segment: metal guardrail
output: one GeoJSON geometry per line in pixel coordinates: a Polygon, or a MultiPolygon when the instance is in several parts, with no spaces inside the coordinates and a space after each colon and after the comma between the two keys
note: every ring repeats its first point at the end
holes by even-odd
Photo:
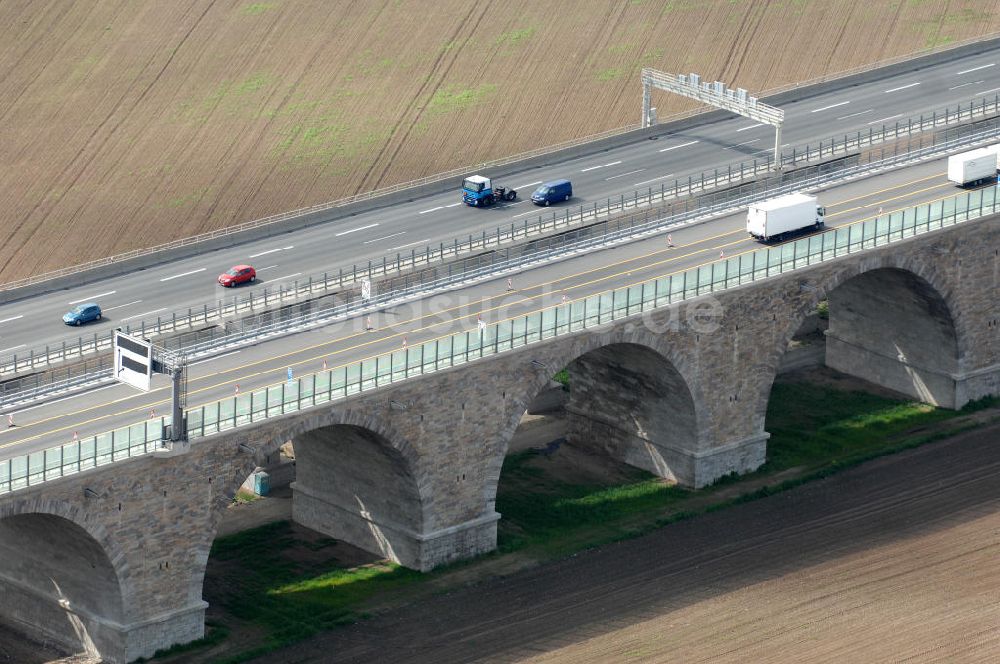
{"type": "MultiPolygon", "coordinates": [[[[0,291],[15,289],[54,279],[58,279],[84,271],[132,259],[258,228],[297,217],[330,210],[363,201],[370,200],[408,189],[464,176],[473,171],[499,167],[592,142],[621,135],[641,128],[640,122],[596,134],[474,165],[455,169],[372,191],[278,214],[147,248],[139,249],[38,275],[0,285],[0,291]]],[[[840,79],[936,53],[952,50],[998,37],[999,33],[924,49],[905,55],[887,59],[799,82],[771,88],[758,93],[758,98],[763,98],[808,86],[840,79]]],[[[677,121],[707,112],[711,109],[697,108],[662,117],[659,124],[677,121]]]]}
{"type": "MultiPolygon", "coordinates": [[[[939,144],[939,134],[926,138],[929,146],[923,146],[924,139],[906,144],[901,153],[896,145],[887,157],[885,148],[776,175],[736,187],[707,194],[603,221],[578,229],[489,252],[403,276],[386,278],[375,287],[376,297],[364,299],[356,289],[340,292],[331,305],[321,307],[314,301],[305,302],[297,314],[294,307],[241,319],[238,328],[235,323],[193,331],[165,341],[163,347],[197,356],[218,352],[247,341],[254,341],[320,325],[446,289],[457,283],[468,283],[541,262],[554,260],[587,249],[654,233],[696,219],[727,213],[756,201],[784,193],[822,185],[832,177],[849,178],[950,151],[965,144],[993,140],[1000,132],[1000,117],[991,121],[987,130],[969,136],[966,132],[976,127],[957,127],[946,132],[959,137],[939,144]]],[[[19,379],[0,384],[11,389],[0,392],[0,407],[26,403],[33,399],[53,393],[61,394],[75,387],[88,386],[110,378],[110,367],[97,368],[85,377],[77,376],[36,386],[32,384],[35,376],[28,377],[22,386],[19,379]]],[[[206,307],[198,319],[208,321],[219,313],[206,307]]]]}
{"type": "MultiPolygon", "coordinates": [[[[674,199],[691,197],[773,173],[773,159],[768,156],[689,176],[687,181],[678,180],[611,198],[605,202],[540,213],[536,219],[497,228],[492,231],[431,246],[375,261],[310,276],[273,292],[266,288],[260,294],[234,298],[230,304],[220,300],[189,307],[187,312],[125,326],[126,331],[146,336],[157,336],[199,326],[209,326],[220,321],[302,300],[340,291],[357,284],[360,279],[373,279],[414,271],[450,260],[459,260],[462,255],[494,250],[502,246],[598,221],[603,218],[674,199]]],[[[896,141],[936,129],[1000,113],[1000,93],[993,96],[906,119],[881,128],[820,140],[818,146],[807,145],[782,156],[783,168],[797,168],[890,141],[896,141]]],[[[81,338],[74,343],[35,348],[0,359],[0,376],[47,367],[111,349],[111,332],[101,337],[81,338]]],[[[0,388],[0,401],[22,388],[33,389],[54,381],[43,375],[28,378],[24,383],[14,382],[7,388],[0,388]]],[[[954,134],[934,132],[929,140],[953,141],[954,134]]],[[[973,132],[980,128],[968,127],[959,131],[973,132]]]]}
{"type": "MultiPolygon", "coordinates": [[[[322,371],[232,397],[189,408],[185,412],[188,440],[195,440],[224,431],[334,401],[556,337],[568,335],[699,296],[736,287],[957,224],[995,214],[1000,210],[1000,187],[989,187],[821,233],[776,247],[763,248],[676,273],[611,290],[484,326],[480,329],[461,332],[322,371]]],[[[0,461],[0,493],[6,493],[162,449],[162,432],[172,421],[167,417],[147,420],[64,445],[0,461]]]]}

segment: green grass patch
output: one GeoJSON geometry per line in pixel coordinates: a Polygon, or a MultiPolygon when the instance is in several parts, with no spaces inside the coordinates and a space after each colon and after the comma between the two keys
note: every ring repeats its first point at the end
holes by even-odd
{"type": "Polygon", "coordinates": [[[503,32],[500,36],[496,38],[496,45],[501,46],[513,46],[528,41],[536,32],[536,27],[528,27],[520,29],[503,32]]]}
{"type": "Polygon", "coordinates": [[[689,490],[669,485],[644,471],[632,469],[632,480],[622,485],[607,485],[600,483],[572,483],[559,481],[548,475],[538,462],[544,454],[537,450],[529,450],[506,457],[503,467],[497,498],[497,511],[503,515],[498,527],[498,549],[503,553],[530,547],[552,556],[620,537],[623,524],[631,522],[637,514],[657,513],[690,494],[689,490]]]}
{"type": "MultiPolygon", "coordinates": [[[[504,463],[497,495],[497,509],[503,516],[498,525],[498,553],[489,557],[517,552],[537,560],[555,559],[587,548],[638,536],[669,524],[732,505],[762,498],[836,473],[867,460],[978,427],[974,420],[939,426],[946,420],[1000,404],[1000,399],[992,398],[972,403],[959,412],[811,384],[778,382],[773,387],[766,423],[769,432],[768,461],[762,469],[746,477],[729,476],[700,491],[675,487],[641,470],[621,466],[605,480],[585,471],[559,472],[561,450],[530,450],[510,455],[504,463]],[[761,484],[777,473],[793,468],[802,469],[786,481],[761,484]]],[[[260,656],[330,628],[365,618],[362,607],[376,595],[422,585],[457,568],[475,566],[478,561],[466,561],[427,576],[386,562],[347,568],[336,565],[336,541],[322,536],[299,536],[289,522],[281,522],[217,539],[211,552],[206,598],[233,618],[262,627],[263,640],[221,661],[232,664],[260,656]]],[[[194,650],[226,639],[225,628],[210,630],[205,639],[165,654],[194,650]]]]}
{"type": "Polygon", "coordinates": [[[473,88],[458,90],[450,87],[437,90],[427,105],[428,112],[437,115],[446,114],[470,108],[484,101],[493,95],[497,90],[497,85],[490,83],[485,83],[473,88]]]}
{"type": "Polygon", "coordinates": [[[561,384],[565,390],[569,391],[569,375],[567,369],[562,369],[554,375],[552,379],[557,382],[561,384]]]}
{"type": "Polygon", "coordinates": [[[253,16],[258,15],[275,8],[278,3],[270,2],[271,3],[257,2],[259,3],[254,3],[244,6],[240,11],[241,14],[249,16],[253,16]]]}
{"type": "Polygon", "coordinates": [[[771,434],[766,465],[747,477],[731,475],[700,491],[670,486],[652,475],[636,470],[632,480],[613,486],[591,483],[563,483],[548,475],[539,461],[545,454],[533,449],[506,458],[497,495],[497,511],[504,515],[498,526],[498,548],[504,553],[527,549],[534,556],[549,557],[634,536],[711,509],[759,498],[841,470],[873,458],[956,433],[955,427],[935,432],[930,426],[999,403],[995,398],[967,405],[961,412],[939,409],[920,403],[903,402],[862,392],[853,392],[807,384],[776,383],[773,389],[765,427],[771,434]],[[712,495],[734,485],[762,479],[793,468],[803,469],[796,480],[751,491],[737,499],[721,498],[713,504],[712,495]]]}
{"type": "Polygon", "coordinates": [[[596,76],[597,80],[601,82],[607,82],[619,78],[622,74],[622,70],[617,68],[607,68],[598,72],[596,76]]]}
{"type": "Polygon", "coordinates": [[[209,599],[235,618],[262,626],[266,634],[265,641],[259,647],[263,652],[289,644],[335,626],[350,623],[362,617],[356,610],[359,604],[373,595],[421,578],[422,574],[385,562],[352,568],[337,568],[333,563],[336,540],[320,537],[308,542],[295,537],[290,522],[283,521],[217,539],[211,551],[212,592],[209,599]]]}

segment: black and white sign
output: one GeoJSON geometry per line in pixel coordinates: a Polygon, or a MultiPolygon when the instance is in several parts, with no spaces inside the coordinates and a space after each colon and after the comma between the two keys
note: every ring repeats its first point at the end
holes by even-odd
{"type": "Polygon", "coordinates": [[[152,372],[152,343],[115,330],[113,343],[114,365],[114,375],[117,381],[126,383],[144,391],[149,391],[152,372]]]}
{"type": "Polygon", "coordinates": [[[371,299],[372,293],[372,285],[370,280],[366,279],[361,281],[361,296],[363,300],[367,300],[371,299]]]}

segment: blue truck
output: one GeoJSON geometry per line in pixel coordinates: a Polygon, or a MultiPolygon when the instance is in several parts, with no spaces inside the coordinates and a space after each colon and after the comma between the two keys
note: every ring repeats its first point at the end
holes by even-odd
{"type": "Polygon", "coordinates": [[[468,206],[479,207],[488,206],[503,201],[512,201],[516,199],[517,192],[513,189],[493,185],[492,180],[483,176],[476,175],[465,178],[462,187],[463,195],[463,200],[468,206]]]}

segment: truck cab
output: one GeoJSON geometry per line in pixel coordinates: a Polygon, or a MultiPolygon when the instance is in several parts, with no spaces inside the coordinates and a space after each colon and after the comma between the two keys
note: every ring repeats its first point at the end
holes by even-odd
{"type": "Polygon", "coordinates": [[[466,178],[463,182],[462,186],[464,202],[468,205],[477,207],[492,204],[493,200],[492,182],[490,178],[474,175],[466,178]]]}
{"type": "Polygon", "coordinates": [[[512,201],[516,199],[517,192],[511,188],[500,186],[494,186],[491,179],[477,175],[466,177],[463,183],[463,200],[467,205],[476,207],[487,206],[504,201],[512,201]]]}

